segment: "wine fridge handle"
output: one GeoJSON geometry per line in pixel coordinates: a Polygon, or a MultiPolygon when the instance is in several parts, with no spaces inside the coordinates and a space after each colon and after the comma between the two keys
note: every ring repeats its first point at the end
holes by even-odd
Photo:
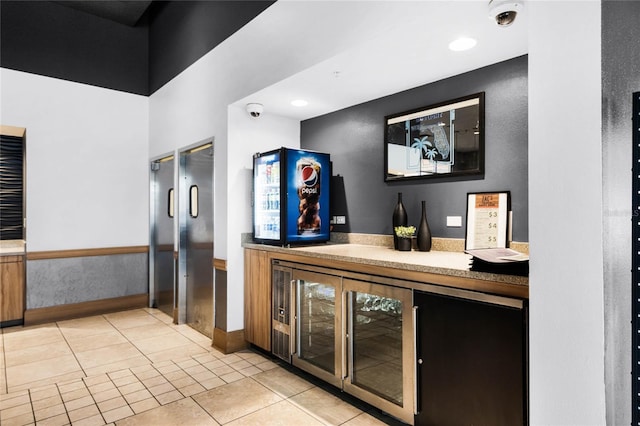
{"type": "Polygon", "coordinates": [[[350,315],[350,310],[347,304],[348,299],[347,296],[348,292],[343,291],[341,296],[342,298],[342,305],[341,326],[342,336],[344,336],[342,349],[341,354],[341,376],[343,381],[348,378],[347,356],[347,352],[349,347],[349,333],[347,329],[347,315],[350,315]]]}
{"type": "Polygon", "coordinates": [[[418,385],[419,381],[418,372],[418,362],[422,362],[418,358],[417,336],[418,330],[418,306],[413,306],[412,309],[413,340],[413,352],[414,356],[413,361],[413,407],[414,415],[418,415],[418,385]]]}
{"type": "Polygon", "coordinates": [[[290,310],[289,314],[290,330],[289,342],[290,350],[290,356],[292,356],[296,353],[297,343],[297,326],[296,328],[297,320],[296,281],[293,278],[290,282],[290,310]]]}

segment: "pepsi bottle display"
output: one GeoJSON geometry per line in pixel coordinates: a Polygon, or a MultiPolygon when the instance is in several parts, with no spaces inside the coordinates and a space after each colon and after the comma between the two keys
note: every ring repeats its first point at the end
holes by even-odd
{"type": "Polygon", "coordinates": [[[294,149],[282,148],[277,150],[254,155],[253,236],[256,242],[281,245],[314,243],[328,241],[330,236],[329,209],[330,154],[294,149]]]}
{"type": "Polygon", "coordinates": [[[320,204],[319,200],[321,192],[321,164],[310,158],[303,158],[297,161],[296,169],[297,177],[297,191],[299,199],[299,205],[298,207],[300,215],[297,222],[297,232],[299,235],[304,234],[317,234],[321,232],[320,204]]]}

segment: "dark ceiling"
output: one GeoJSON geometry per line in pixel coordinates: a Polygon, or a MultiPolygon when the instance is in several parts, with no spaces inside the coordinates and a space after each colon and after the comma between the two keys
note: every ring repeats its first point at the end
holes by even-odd
{"type": "Polygon", "coordinates": [[[130,26],[135,26],[136,24],[153,1],[127,0],[129,1],[113,0],[93,0],[89,1],[85,0],[74,0],[72,1],[54,1],[56,3],[123,24],[130,26]]]}
{"type": "Polygon", "coordinates": [[[48,1],[0,0],[0,67],[147,96],[153,93],[233,34],[275,2],[270,0],[148,1],[89,1],[85,0],[67,1],[48,1]]]}

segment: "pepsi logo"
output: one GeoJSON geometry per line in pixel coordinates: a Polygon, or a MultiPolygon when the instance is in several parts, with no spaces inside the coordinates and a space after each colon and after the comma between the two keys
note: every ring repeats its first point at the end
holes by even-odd
{"type": "Polygon", "coordinates": [[[308,187],[316,185],[318,180],[318,176],[316,170],[311,166],[306,166],[302,168],[301,173],[302,183],[303,181],[304,185],[308,187]]]}

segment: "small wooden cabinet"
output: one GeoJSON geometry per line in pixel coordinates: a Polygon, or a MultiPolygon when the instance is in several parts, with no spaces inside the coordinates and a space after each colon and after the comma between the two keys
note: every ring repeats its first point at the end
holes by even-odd
{"type": "Polygon", "coordinates": [[[244,270],[245,279],[244,286],[244,306],[245,340],[257,346],[270,352],[271,350],[271,284],[270,257],[266,251],[250,249],[245,249],[244,270]]]}
{"type": "Polygon", "coordinates": [[[8,256],[0,256],[0,327],[22,324],[25,310],[25,292],[24,265],[23,256],[19,255],[10,255],[8,256]]]}

